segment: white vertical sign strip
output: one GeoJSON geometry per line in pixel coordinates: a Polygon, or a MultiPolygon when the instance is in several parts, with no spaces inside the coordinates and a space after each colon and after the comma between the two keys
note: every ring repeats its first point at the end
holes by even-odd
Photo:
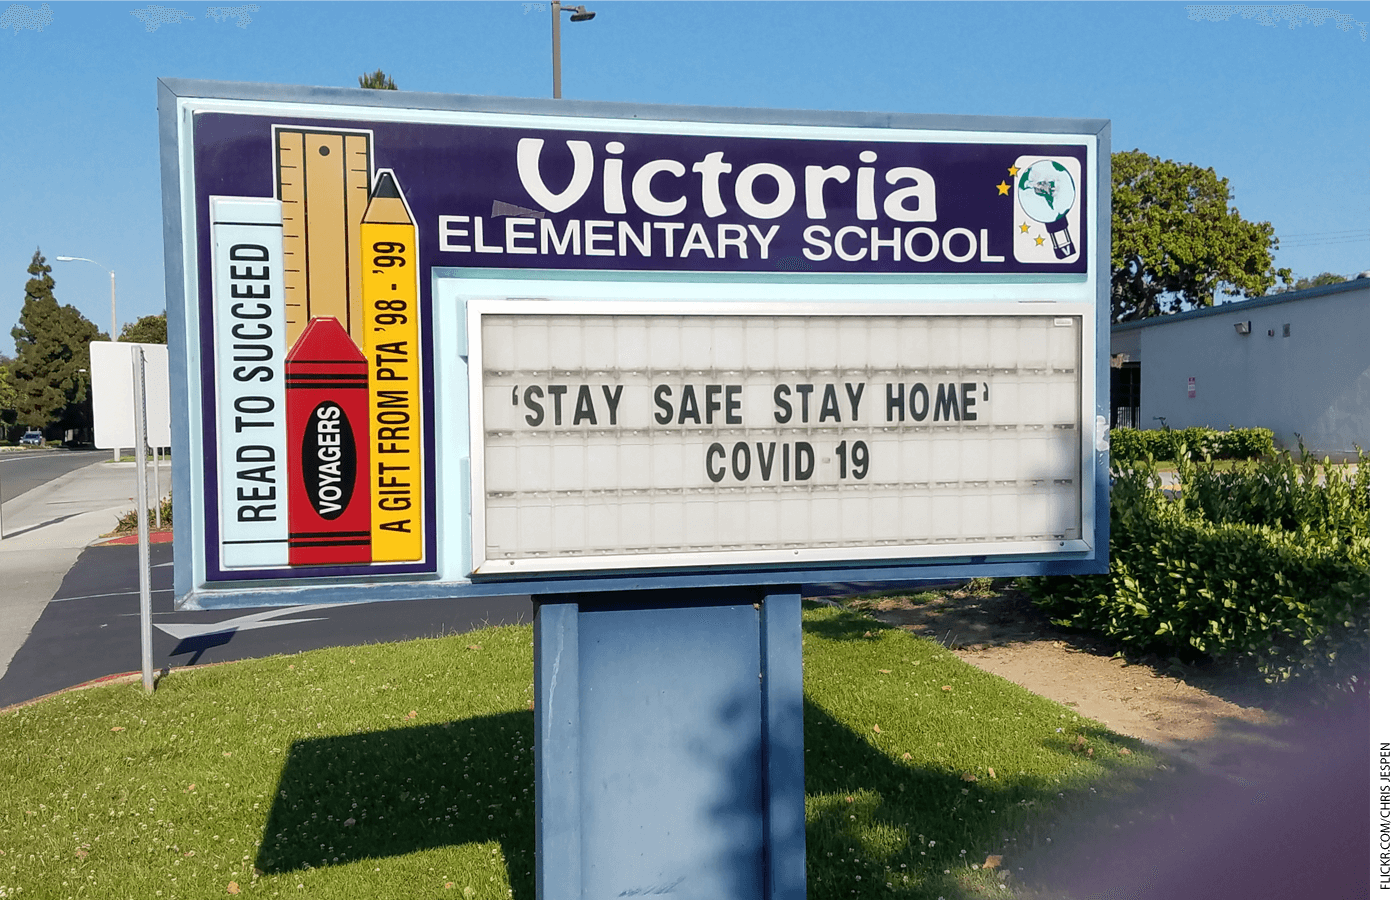
{"type": "Polygon", "coordinates": [[[272,198],[211,197],[216,368],[217,466],[221,559],[226,568],[278,567],[288,563],[288,528],[285,364],[286,332],[284,309],[283,238],[280,201],[272,198]]]}

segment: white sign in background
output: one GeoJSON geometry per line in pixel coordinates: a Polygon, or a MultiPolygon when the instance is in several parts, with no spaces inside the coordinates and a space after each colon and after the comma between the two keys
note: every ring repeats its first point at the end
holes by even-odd
{"type": "Polygon", "coordinates": [[[938,315],[910,308],[871,315],[871,306],[845,306],[846,313],[796,314],[792,306],[729,315],[654,305],[655,312],[619,314],[600,305],[541,301],[480,301],[469,305],[469,355],[473,365],[473,572],[487,573],[857,558],[908,558],[987,553],[1043,552],[1082,538],[1083,328],[1081,314],[938,315]]]}
{"type": "Polygon", "coordinates": [[[89,344],[93,398],[94,446],[101,448],[135,447],[134,382],[132,356],[132,348],[142,348],[145,357],[146,433],[148,447],[172,447],[168,351],[167,345],[122,342],[94,341],[89,344]]]}

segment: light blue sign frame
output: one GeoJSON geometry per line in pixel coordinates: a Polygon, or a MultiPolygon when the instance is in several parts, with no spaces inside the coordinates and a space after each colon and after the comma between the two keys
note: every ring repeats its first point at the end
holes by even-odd
{"type": "MultiPolygon", "coordinates": [[[[1109,222],[1110,218],[1109,126],[1107,121],[713,108],[537,100],[168,80],[158,82],[172,365],[172,414],[176,437],[173,487],[177,520],[175,590],[178,605],[189,608],[519,594],[544,594],[668,588],[796,585],[814,591],[833,583],[888,587],[967,577],[1106,572],[1108,556],[1108,452],[1104,433],[1108,415],[1109,222]],[[921,133],[1071,143],[1086,147],[1090,179],[1089,274],[932,275],[803,273],[649,273],[444,269],[434,271],[433,281],[529,279],[545,290],[552,281],[627,280],[660,291],[707,285],[712,289],[745,284],[819,286],[855,297],[878,285],[880,290],[923,289],[932,296],[956,286],[962,296],[1010,300],[1076,295],[1084,305],[1094,365],[1082,374],[1092,413],[1083,420],[1084,495],[1090,502],[1092,529],[1083,536],[1088,548],[1035,554],[979,554],[960,557],[793,566],[759,565],[632,570],[621,559],[616,569],[523,578],[472,576],[466,565],[465,536],[449,520],[465,501],[444,490],[438,504],[436,572],[300,579],[294,582],[260,579],[211,581],[202,570],[198,552],[206,513],[198,461],[205,439],[198,416],[195,323],[187,304],[196,276],[190,265],[191,167],[188,130],[195,112],[212,109],[343,120],[359,115],[372,122],[448,119],[455,115],[489,115],[579,129],[590,122],[661,128],[695,134],[722,133],[778,134],[785,129],[809,129],[813,135],[867,132],[873,142],[921,133]]],[[[461,477],[461,458],[437,454],[439,485],[461,477]]],[[[439,334],[438,362],[456,350],[457,335],[439,334]]]]}

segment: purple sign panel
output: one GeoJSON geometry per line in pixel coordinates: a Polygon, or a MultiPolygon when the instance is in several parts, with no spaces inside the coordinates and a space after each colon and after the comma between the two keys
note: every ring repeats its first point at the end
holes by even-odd
{"type": "Polygon", "coordinates": [[[200,401],[204,430],[204,570],[211,581],[396,576],[438,572],[432,273],[438,268],[582,272],[656,272],[915,277],[929,282],[1065,275],[1089,281],[1088,217],[1098,204],[1089,191],[1088,141],[999,134],[787,126],[762,127],[603,120],[592,130],[582,120],[483,114],[441,122],[275,116],[195,111],[190,119],[198,298],[200,401]]]}
{"type": "Polygon", "coordinates": [[[1085,145],[837,140],[492,127],[465,125],[312,121],[207,113],[195,116],[195,170],[215,176],[199,182],[209,193],[274,196],[274,130],[294,128],[366,134],[367,170],[393,169],[420,227],[424,272],[436,266],[577,270],[951,274],[1088,273],[1087,217],[1095,202],[1088,192],[1085,145]]]}

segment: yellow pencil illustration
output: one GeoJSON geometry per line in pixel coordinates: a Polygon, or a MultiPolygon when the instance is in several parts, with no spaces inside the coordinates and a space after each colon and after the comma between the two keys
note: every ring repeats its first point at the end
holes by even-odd
{"type": "Polygon", "coordinates": [[[416,561],[423,556],[422,457],[422,423],[419,344],[417,228],[392,170],[381,170],[360,228],[360,251],[363,275],[363,326],[365,356],[369,359],[370,477],[372,556],[374,561],[416,561]]]}
{"type": "Polygon", "coordinates": [[[360,269],[360,243],[358,231],[369,200],[371,133],[363,131],[327,131],[274,127],[278,198],[282,201],[285,244],[287,347],[293,345],[312,317],[333,317],[339,320],[355,343],[363,349],[360,269]]]}

